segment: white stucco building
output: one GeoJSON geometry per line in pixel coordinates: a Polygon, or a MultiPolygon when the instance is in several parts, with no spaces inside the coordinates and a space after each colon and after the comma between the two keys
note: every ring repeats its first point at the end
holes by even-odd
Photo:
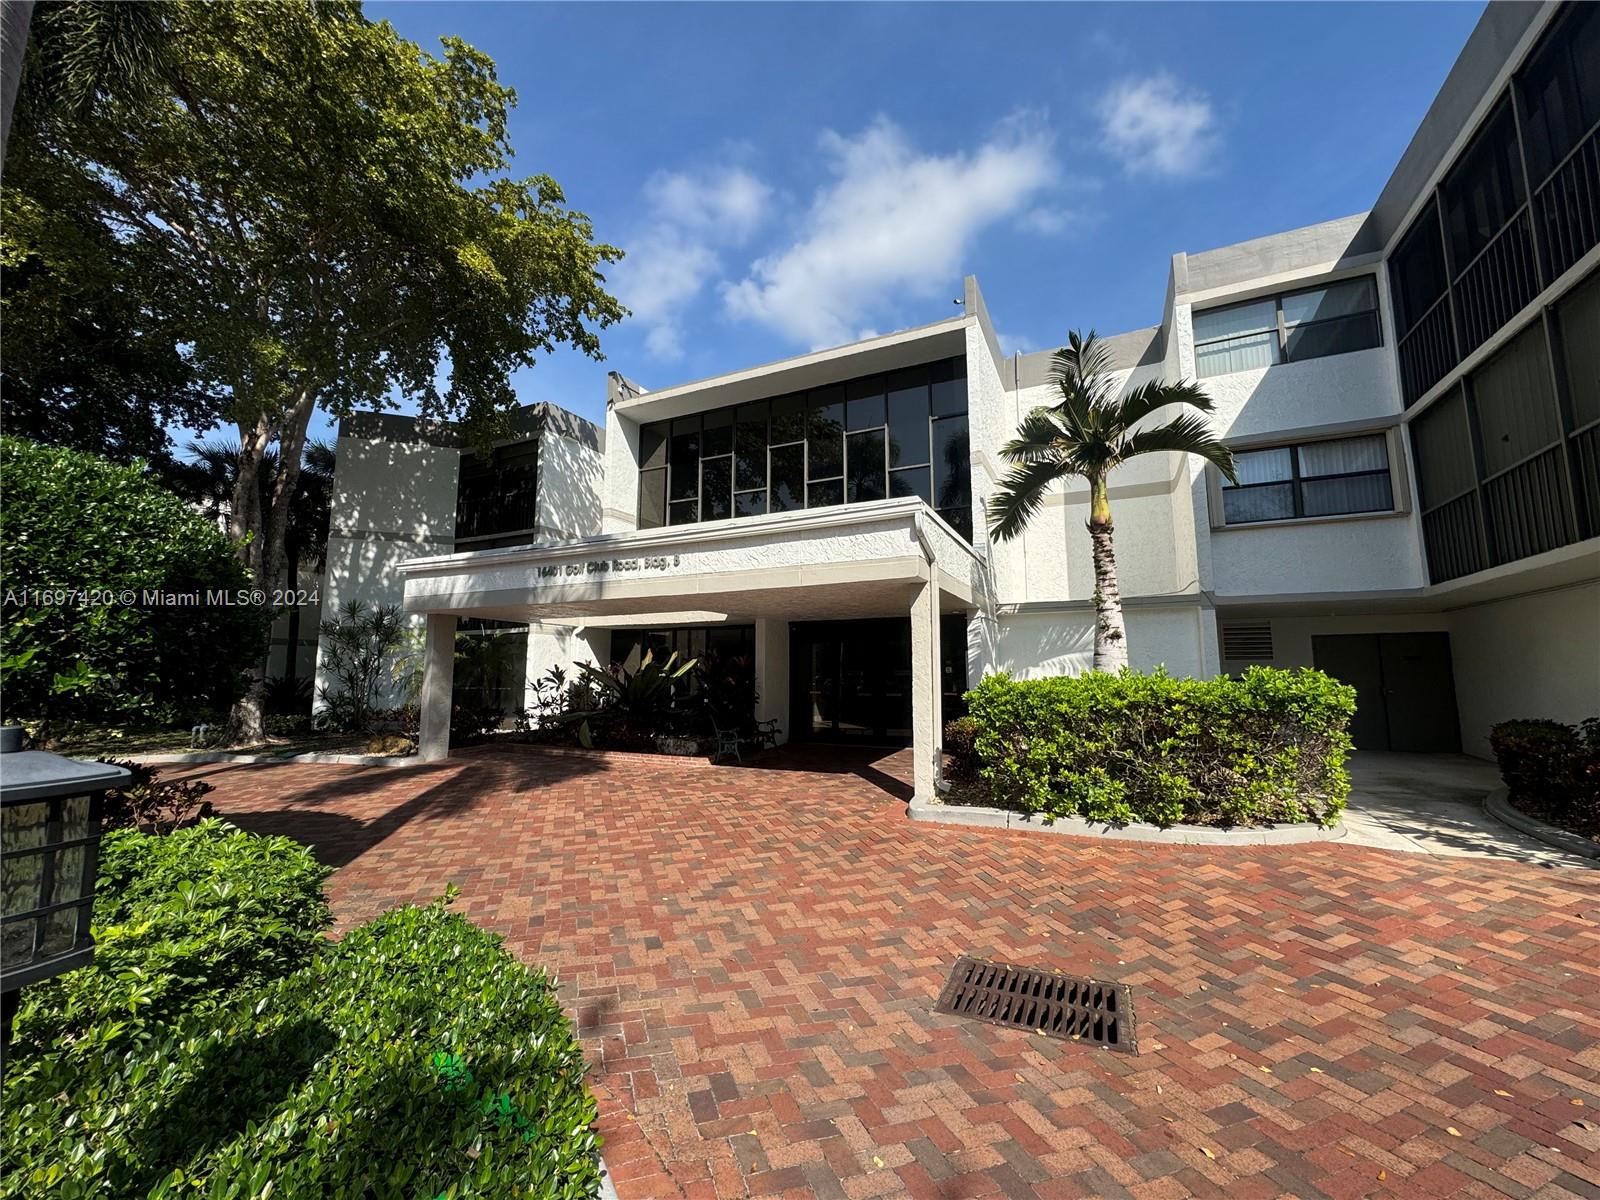
{"type": "MultiPolygon", "coordinates": [[[[1212,420],[1239,457],[1238,488],[1196,459],[1152,454],[1111,477],[1117,553],[1133,667],[1207,676],[1256,664],[1321,667],[1357,686],[1359,747],[1487,754],[1488,727],[1512,716],[1580,720],[1600,707],[1600,5],[1491,4],[1387,185],[1369,212],[1220,249],[1174,254],[1157,325],[1111,338],[1124,388],[1154,377],[1197,379],[1218,403],[1212,420]]],[[[399,602],[428,630],[422,752],[446,752],[452,645],[460,622],[525,634],[529,676],[554,663],[618,660],[641,642],[750,655],[759,717],[776,720],[787,738],[856,738],[914,745],[918,794],[935,789],[942,711],[987,671],[1050,675],[1087,669],[1092,651],[1092,586],[1085,487],[1059,488],[1021,538],[992,545],[982,510],[1004,468],[997,451],[1030,408],[1051,403],[1048,353],[1003,357],[975,278],[967,278],[959,315],[901,332],[674,386],[645,388],[613,372],[603,431],[550,405],[524,410],[526,435],[485,460],[396,417],[351,420],[341,429],[325,611],[352,594],[399,602]]]]}

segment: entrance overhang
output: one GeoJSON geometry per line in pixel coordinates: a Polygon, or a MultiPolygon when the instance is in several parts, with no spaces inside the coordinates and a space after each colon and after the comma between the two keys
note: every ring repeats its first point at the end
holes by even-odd
{"type": "Polygon", "coordinates": [[[648,615],[658,620],[677,611],[700,620],[713,615],[732,617],[882,616],[903,613],[911,592],[935,579],[943,611],[981,608],[987,595],[983,559],[919,498],[904,498],[863,505],[593,536],[575,540],[413,559],[401,564],[406,612],[521,621],[588,622],[648,615]]]}

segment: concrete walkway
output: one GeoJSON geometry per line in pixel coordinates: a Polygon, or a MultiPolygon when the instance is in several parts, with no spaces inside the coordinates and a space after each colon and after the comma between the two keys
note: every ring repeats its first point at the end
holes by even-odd
{"type": "Polygon", "coordinates": [[[1356,752],[1350,759],[1352,789],[1344,819],[1348,831],[1343,843],[1434,855],[1487,857],[1523,861],[1545,866],[1595,867],[1597,862],[1568,854],[1522,834],[1489,816],[1483,809],[1483,797],[1501,784],[1496,766],[1467,756],[1356,752]]]}

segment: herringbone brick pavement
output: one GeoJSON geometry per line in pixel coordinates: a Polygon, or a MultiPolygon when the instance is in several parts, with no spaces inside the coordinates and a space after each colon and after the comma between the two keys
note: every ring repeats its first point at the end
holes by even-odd
{"type": "Polygon", "coordinates": [[[497,747],[411,770],[300,766],[191,768],[216,784],[219,810],[243,826],[298,836],[339,869],[329,886],[341,927],[458,883],[465,912],[556,973],[594,1068],[607,1159],[624,1200],[664,1197],[1298,1197],[1600,1197],[1600,872],[1401,854],[1338,845],[1230,848],[1154,846],[916,825],[903,816],[905,756],[837,772],[614,761],[497,747]],[[1137,1058],[931,1013],[948,966],[965,952],[1132,983],[1142,1052],[1137,1058]]]}

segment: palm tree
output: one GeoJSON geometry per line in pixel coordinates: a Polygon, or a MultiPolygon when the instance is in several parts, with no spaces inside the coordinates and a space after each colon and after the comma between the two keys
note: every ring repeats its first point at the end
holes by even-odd
{"type": "Polygon", "coordinates": [[[1196,412],[1184,412],[1164,424],[1139,426],[1149,415],[1174,404],[1209,413],[1214,403],[1195,383],[1154,380],[1121,394],[1113,375],[1111,351],[1091,330],[1086,337],[1073,330],[1068,345],[1055,353],[1049,382],[1060,398],[1055,405],[1036,408],[1020,423],[1016,438],[1001,447],[1000,455],[1013,465],[987,506],[992,540],[1005,542],[1020,533],[1040,507],[1047,490],[1059,480],[1081,476],[1090,488],[1089,530],[1095,571],[1096,623],[1093,668],[1114,673],[1128,666],[1125,624],[1117,582],[1107,478],[1115,467],[1138,455],[1157,452],[1195,453],[1213,464],[1231,481],[1235,480],[1232,454],[1196,412]]]}

